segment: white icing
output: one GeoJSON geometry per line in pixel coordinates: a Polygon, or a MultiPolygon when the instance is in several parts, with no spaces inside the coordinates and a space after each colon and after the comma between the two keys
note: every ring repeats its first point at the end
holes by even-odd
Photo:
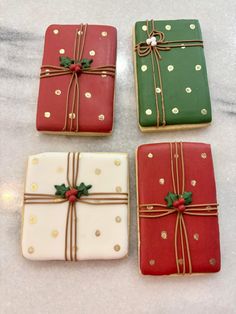
{"type": "MultiPolygon", "coordinates": [[[[76,203],[77,213],[77,244],[78,248],[77,253],[78,260],[93,259],[114,259],[124,257],[128,252],[128,205],[124,204],[118,205],[92,205],[76,203]],[[118,244],[121,250],[117,251],[113,247],[118,244]],[[96,230],[100,230],[100,236],[95,235],[96,230]],[[117,216],[121,218],[120,222],[115,221],[117,216]]],[[[68,202],[60,204],[26,204],[24,210],[24,215],[22,239],[22,247],[23,255],[27,258],[35,260],[64,260],[65,236],[65,230],[68,202]],[[33,214],[37,219],[36,224],[30,224],[30,218],[33,214]],[[51,234],[53,230],[57,230],[58,234],[55,238],[51,234]],[[33,247],[34,251],[31,255],[28,251],[28,247],[33,247]]],[[[128,158],[127,154],[117,153],[81,153],[79,161],[79,172],[77,184],[83,183],[93,185],[89,192],[116,192],[116,187],[120,186],[123,192],[128,192],[128,158]],[[101,169],[100,175],[95,174],[95,169],[101,169]],[[119,166],[114,163],[118,160],[121,162],[119,166]]],[[[59,185],[63,183],[67,184],[66,174],[67,166],[67,153],[43,153],[29,157],[26,180],[25,193],[32,193],[55,194],[54,184],[59,185]],[[32,184],[37,184],[37,190],[33,192],[31,188],[32,184]],[[31,161],[36,158],[39,160],[36,164],[31,161]]],[[[69,255],[69,245],[68,247],[68,257],[69,255]]]]}

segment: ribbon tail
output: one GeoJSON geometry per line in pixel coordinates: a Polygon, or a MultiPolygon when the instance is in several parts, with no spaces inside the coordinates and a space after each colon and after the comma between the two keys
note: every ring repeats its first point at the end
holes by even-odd
{"type": "Polygon", "coordinates": [[[178,232],[179,218],[179,214],[177,214],[175,229],[175,251],[176,263],[178,275],[180,272],[179,264],[178,253],[178,243],[177,245],[178,239],[178,232]]]}
{"type": "Polygon", "coordinates": [[[184,220],[183,216],[181,217],[182,223],[182,225],[184,233],[186,245],[187,253],[189,268],[189,274],[193,273],[192,272],[192,268],[191,257],[189,245],[188,238],[188,236],[184,220]]]}
{"type": "Polygon", "coordinates": [[[69,106],[69,102],[71,87],[74,79],[74,75],[75,75],[77,74],[73,73],[68,87],[66,99],[66,106],[65,119],[64,126],[62,130],[62,131],[66,131],[67,129],[68,111],[70,109],[68,108],[69,106]]]}
{"type": "Polygon", "coordinates": [[[68,203],[67,214],[66,222],[65,233],[65,260],[68,261],[67,255],[67,251],[68,237],[68,232],[70,213],[70,203],[68,203]]]}
{"type": "Polygon", "coordinates": [[[75,203],[73,204],[74,218],[74,260],[77,261],[77,212],[75,203]]]}
{"type": "Polygon", "coordinates": [[[181,247],[182,252],[183,266],[183,274],[187,273],[186,272],[185,254],[184,246],[183,231],[182,218],[183,220],[182,214],[178,214],[180,219],[179,223],[180,231],[181,247]]]}

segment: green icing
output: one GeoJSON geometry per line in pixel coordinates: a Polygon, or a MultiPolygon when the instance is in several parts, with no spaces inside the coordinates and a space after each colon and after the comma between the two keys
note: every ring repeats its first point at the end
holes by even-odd
{"type": "MultiPolygon", "coordinates": [[[[160,51],[161,58],[160,65],[165,106],[166,125],[184,124],[190,124],[207,123],[211,121],[211,107],[204,52],[203,47],[185,47],[184,49],[180,48],[173,48],[169,51],[160,51]],[[174,65],[174,70],[170,72],[167,69],[169,65],[174,65]],[[201,65],[201,70],[195,71],[195,65],[201,65]],[[178,115],[172,112],[172,108],[178,108],[178,115]],[[203,115],[200,111],[206,108],[207,114],[203,115]],[[186,92],[187,87],[191,88],[191,93],[186,92]]],[[[155,127],[157,124],[157,116],[153,78],[152,71],[152,63],[151,54],[141,58],[135,51],[136,55],[137,81],[138,87],[139,124],[143,127],[155,127]],[[145,112],[148,109],[152,109],[152,114],[147,116],[145,112]],[[143,72],[141,69],[142,65],[147,65],[147,71],[143,72]]],[[[154,21],[155,30],[162,31],[165,35],[165,41],[180,40],[202,40],[200,26],[198,20],[167,20],[163,21],[154,21]],[[165,30],[165,25],[171,25],[171,30],[165,30]],[[190,28],[191,23],[195,25],[195,29],[190,28]]],[[[147,33],[142,29],[142,25],[146,25],[146,21],[142,21],[135,24],[135,44],[147,40],[147,33]]],[[[160,126],[162,121],[161,104],[161,94],[157,94],[158,98],[160,117],[160,126]]],[[[157,82],[159,86],[158,73],[155,65],[155,74],[157,82]]],[[[151,31],[151,22],[149,22],[149,31],[151,31]]]]}

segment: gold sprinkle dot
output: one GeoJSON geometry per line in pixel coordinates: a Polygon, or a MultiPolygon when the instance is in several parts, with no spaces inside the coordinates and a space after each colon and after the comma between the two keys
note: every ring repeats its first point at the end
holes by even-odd
{"type": "Polygon", "coordinates": [[[193,236],[193,237],[197,242],[199,239],[199,234],[197,233],[196,232],[193,236]]]}
{"type": "Polygon", "coordinates": [[[37,216],[35,215],[30,215],[29,222],[31,224],[36,224],[37,222],[37,216]]]}
{"type": "Polygon", "coordinates": [[[155,265],[155,260],[154,259],[150,259],[149,262],[149,263],[151,266],[155,265]]]}
{"type": "Polygon", "coordinates": [[[148,109],[145,111],[146,115],[152,115],[152,110],[150,109],[148,109]]]}
{"type": "Polygon", "coordinates": [[[28,253],[30,254],[34,253],[34,249],[31,245],[28,249],[28,253]]]}
{"type": "Polygon", "coordinates": [[[108,76],[106,74],[107,72],[106,71],[102,71],[103,74],[100,76],[104,78],[108,76]]]}
{"type": "Polygon", "coordinates": [[[160,184],[163,185],[164,185],[165,181],[164,178],[160,178],[159,181],[160,184]]]}
{"type": "Polygon", "coordinates": [[[39,159],[37,158],[33,158],[31,162],[34,166],[35,165],[39,163],[39,159]]]}
{"type": "Polygon", "coordinates": [[[185,44],[181,44],[181,49],[185,49],[185,47],[186,49],[185,44]]]}
{"type": "Polygon", "coordinates": [[[152,210],[153,208],[153,206],[147,206],[148,211],[149,210],[152,210]]]}
{"type": "Polygon", "coordinates": [[[116,216],[115,219],[116,222],[119,223],[121,222],[121,217],[120,216],[116,216]]]}
{"type": "Polygon", "coordinates": [[[210,265],[214,266],[215,264],[216,266],[216,259],[215,258],[211,258],[209,261],[210,265]]]}
{"type": "Polygon", "coordinates": [[[178,259],[178,262],[181,266],[183,263],[183,259],[178,259]]]}
{"type": "Polygon", "coordinates": [[[93,50],[89,51],[90,56],[95,56],[95,52],[96,51],[93,50]]]}
{"type": "Polygon", "coordinates": [[[168,68],[169,73],[170,72],[174,70],[174,66],[172,65],[168,65],[167,70],[168,68]]]}
{"type": "Polygon", "coordinates": [[[95,170],[95,174],[98,175],[102,174],[101,173],[101,169],[97,168],[95,170]]]}
{"type": "Polygon", "coordinates": [[[148,155],[148,158],[153,158],[153,154],[152,153],[148,153],[147,157],[148,155]]]}
{"type": "Polygon", "coordinates": [[[116,244],[114,247],[114,250],[118,252],[119,250],[120,252],[120,245],[116,244]]]}
{"type": "Polygon", "coordinates": [[[189,87],[188,87],[185,89],[186,93],[191,93],[192,91],[193,90],[189,87]]]}
{"type": "Polygon", "coordinates": [[[105,37],[107,36],[107,32],[106,31],[102,31],[101,34],[104,38],[105,37]]]}
{"type": "Polygon", "coordinates": [[[121,193],[122,192],[122,188],[119,186],[118,185],[115,189],[117,193],[121,193]]]}
{"type": "Polygon", "coordinates": [[[156,89],[156,93],[161,93],[161,90],[158,86],[156,89]]]}
{"type": "Polygon", "coordinates": [[[201,153],[201,158],[206,159],[207,158],[207,154],[205,153],[201,153]]]}
{"type": "Polygon", "coordinates": [[[196,28],[195,24],[190,24],[190,29],[194,30],[196,28]]]}
{"type": "Polygon", "coordinates": [[[196,186],[197,182],[196,180],[191,180],[191,184],[192,186],[196,186]]]}
{"type": "Polygon", "coordinates": [[[196,71],[200,71],[201,69],[201,65],[195,65],[195,69],[196,71]]]}
{"type": "Polygon", "coordinates": [[[143,31],[147,31],[147,25],[143,25],[142,28],[143,31]]]}
{"type": "Polygon", "coordinates": [[[144,73],[147,69],[147,65],[142,65],[141,68],[141,69],[144,73]]]}
{"type": "Polygon", "coordinates": [[[59,30],[58,29],[54,29],[53,32],[54,34],[58,34],[59,32],[59,30]]]}
{"type": "Polygon", "coordinates": [[[36,191],[38,189],[38,185],[36,183],[32,183],[31,185],[31,189],[32,191],[36,191]]]}
{"type": "Polygon", "coordinates": [[[95,232],[95,236],[98,237],[102,234],[101,233],[100,230],[96,230],[95,232]]]}
{"type": "Polygon", "coordinates": [[[61,90],[57,89],[56,91],[55,89],[55,94],[59,96],[60,94],[61,96],[61,90]]]}
{"type": "Polygon", "coordinates": [[[75,119],[76,116],[75,113],[69,113],[69,118],[71,119],[75,119]]]}
{"type": "Polygon", "coordinates": [[[102,121],[106,118],[105,117],[103,114],[100,114],[98,117],[99,120],[102,121]]]}
{"type": "Polygon", "coordinates": [[[57,237],[59,233],[58,230],[52,230],[51,235],[54,239],[55,238],[57,237]]]}
{"type": "Polygon", "coordinates": [[[207,110],[206,109],[202,109],[201,112],[202,115],[206,115],[207,114],[207,110]]]}
{"type": "Polygon", "coordinates": [[[64,170],[64,168],[62,167],[58,167],[56,171],[59,173],[62,173],[64,170]]]}
{"type": "Polygon", "coordinates": [[[65,49],[60,49],[59,52],[60,54],[64,54],[65,53],[65,49]]]}
{"type": "Polygon", "coordinates": [[[167,231],[162,231],[161,234],[161,238],[163,239],[167,239],[168,236],[167,231]]]}
{"type": "Polygon", "coordinates": [[[167,30],[171,30],[171,25],[166,25],[165,28],[167,30]]]}
{"type": "Polygon", "coordinates": [[[178,114],[179,112],[178,108],[176,107],[172,109],[172,113],[174,114],[178,114]]]}
{"type": "Polygon", "coordinates": [[[90,92],[86,92],[85,95],[86,98],[91,98],[92,96],[90,92]]]}
{"type": "Polygon", "coordinates": [[[51,114],[50,112],[44,112],[44,116],[45,118],[49,118],[51,114]]]}
{"type": "Polygon", "coordinates": [[[114,163],[116,166],[120,166],[121,165],[121,161],[118,159],[114,161],[114,163]]]}

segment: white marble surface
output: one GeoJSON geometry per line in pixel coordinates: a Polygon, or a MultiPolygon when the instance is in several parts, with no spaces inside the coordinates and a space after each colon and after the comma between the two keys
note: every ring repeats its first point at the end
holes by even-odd
{"type": "Polygon", "coordinates": [[[236,82],[236,4],[234,0],[207,0],[125,1],[93,0],[87,1],[57,0],[0,0],[0,39],[1,43],[0,76],[1,170],[0,196],[1,200],[0,235],[0,313],[8,313],[138,313],[227,313],[235,313],[236,279],[236,210],[235,206],[236,162],[235,132],[236,116],[235,90],[236,82]],[[130,179],[131,183],[131,218],[130,257],[121,261],[68,263],[60,262],[30,262],[21,257],[20,244],[20,230],[22,195],[27,155],[47,151],[71,151],[128,151],[131,159],[130,179]],[[222,256],[222,272],[213,275],[185,277],[144,277],[139,274],[137,264],[137,243],[135,199],[134,152],[138,144],[148,142],[169,141],[172,140],[211,142],[213,151],[220,207],[221,246],[222,256]],[[80,22],[112,24],[118,28],[118,71],[116,88],[115,127],[113,136],[108,138],[76,138],[41,135],[35,131],[35,121],[39,68],[41,63],[44,32],[48,24],[57,23],[81,23],[80,22]],[[198,18],[201,24],[205,46],[214,119],[211,127],[197,130],[145,135],[137,129],[131,49],[131,31],[134,21],[147,18],[161,19],[198,18]]]}

